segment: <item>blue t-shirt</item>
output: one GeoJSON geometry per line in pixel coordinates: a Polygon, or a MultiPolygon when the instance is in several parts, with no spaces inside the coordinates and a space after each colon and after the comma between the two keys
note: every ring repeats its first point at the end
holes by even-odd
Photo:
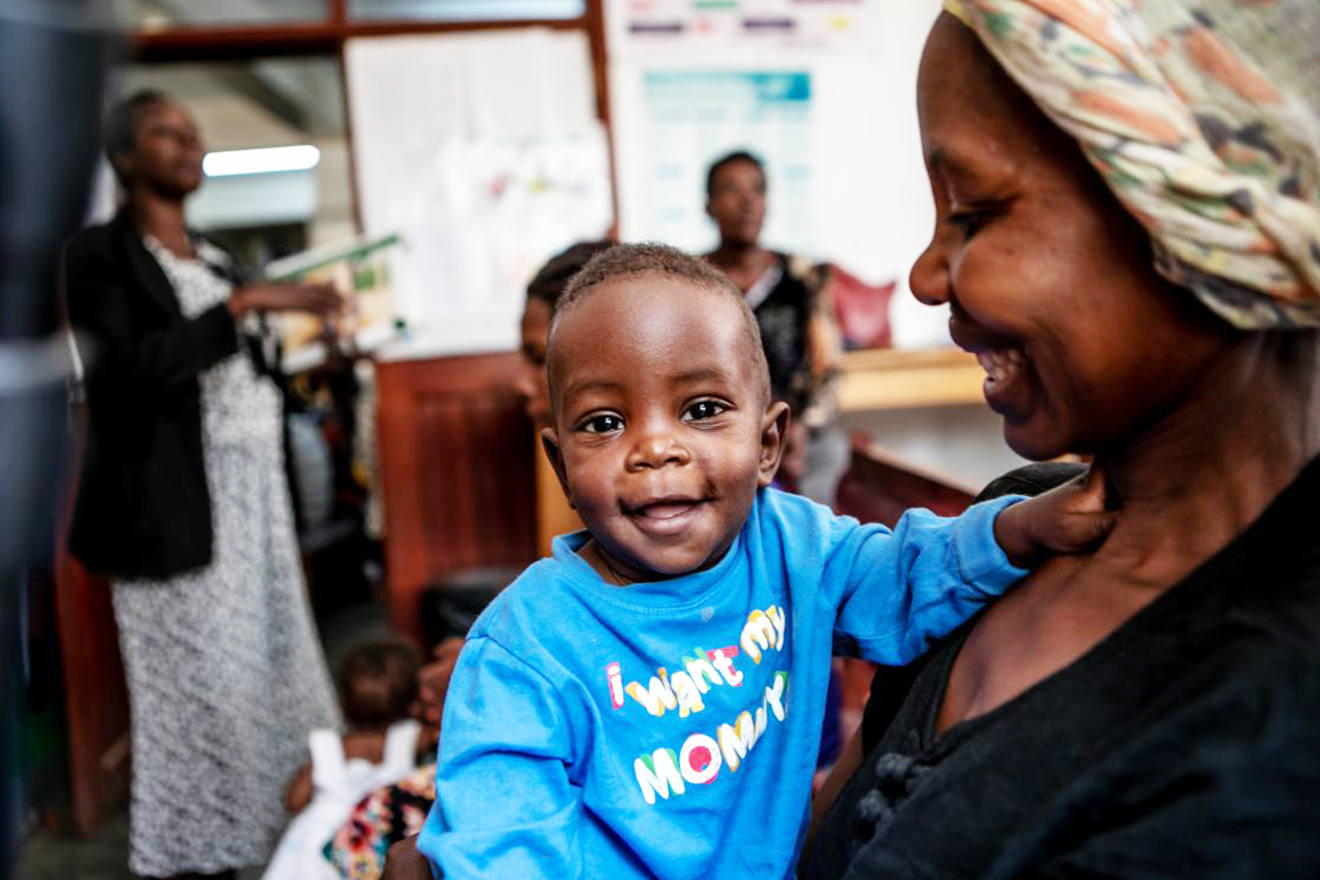
{"type": "Polygon", "coordinates": [[[554,540],[553,557],[534,564],[494,601],[473,626],[448,687],[436,778],[437,798],[419,838],[419,848],[446,878],[659,878],[789,877],[805,830],[836,630],[856,643],[862,657],[884,664],[904,664],[1022,576],[993,541],[993,517],[1015,497],[974,506],[956,520],[910,510],[894,529],[862,524],[803,498],[770,489],[759,492],[747,522],[727,554],[709,570],[661,581],[619,587],[605,583],[577,552],[589,537],[584,531],[554,540]]]}

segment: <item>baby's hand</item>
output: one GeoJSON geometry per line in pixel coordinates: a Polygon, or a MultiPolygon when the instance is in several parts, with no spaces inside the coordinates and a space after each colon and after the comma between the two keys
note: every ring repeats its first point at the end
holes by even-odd
{"type": "Polygon", "coordinates": [[[1012,563],[1020,567],[1031,567],[1053,554],[1084,552],[1102,543],[1114,526],[1118,514],[1105,509],[1105,480],[1100,468],[1094,463],[1087,472],[1044,493],[1008,507],[997,516],[994,528],[996,539],[1012,563]]]}

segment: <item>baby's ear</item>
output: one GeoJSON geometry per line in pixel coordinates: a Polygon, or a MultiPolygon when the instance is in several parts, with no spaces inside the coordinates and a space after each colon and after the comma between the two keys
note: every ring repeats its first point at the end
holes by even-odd
{"type": "Polygon", "coordinates": [[[552,427],[546,427],[541,430],[541,440],[543,449],[560,483],[565,496],[570,506],[575,509],[572,494],[567,476],[556,428],[552,427]]]}
{"type": "Polygon", "coordinates": [[[780,400],[769,405],[766,409],[761,428],[761,449],[758,470],[758,482],[761,487],[769,486],[777,473],[784,452],[791,415],[789,406],[780,400]]]}

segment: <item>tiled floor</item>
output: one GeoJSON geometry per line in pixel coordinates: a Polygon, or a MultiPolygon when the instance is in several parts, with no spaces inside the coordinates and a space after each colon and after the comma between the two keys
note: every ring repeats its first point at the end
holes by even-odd
{"type": "MultiPolygon", "coordinates": [[[[136,880],[136,876],[127,869],[128,835],[128,820],[126,812],[110,818],[93,838],[87,839],[74,838],[49,832],[40,832],[31,838],[21,853],[18,868],[17,880],[136,880]]],[[[258,867],[239,872],[239,880],[259,880],[263,868],[258,867]]]]}
{"type": "MultiPolygon", "coordinates": [[[[128,818],[126,812],[111,817],[91,839],[83,839],[45,831],[33,835],[20,853],[17,880],[137,880],[137,876],[127,869],[128,837],[128,818]]],[[[256,867],[239,872],[239,880],[260,880],[263,868],[256,867]]]]}
{"type": "Polygon", "coordinates": [[[111,818],[92,839],[79,839],[41,830],[31,837],[20,853],[18,880],[130,880],[134,876],[127,870],[127,813],[111,818]]]}

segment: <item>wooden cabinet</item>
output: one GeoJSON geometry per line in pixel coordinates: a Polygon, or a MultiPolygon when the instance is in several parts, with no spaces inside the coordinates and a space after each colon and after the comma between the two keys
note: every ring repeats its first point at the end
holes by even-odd
{"type": "Polygon", "coordinates": [[[378,411],[378,445],[383,498],[388,600],[394,628],[421,643],[420,598],[424,588],[447,574],[466,569],[530,564],[536,557],[536,491],[531,424],[511,383],[519,368],[517,352],[380,363],[377,367],[378,411]]]}

